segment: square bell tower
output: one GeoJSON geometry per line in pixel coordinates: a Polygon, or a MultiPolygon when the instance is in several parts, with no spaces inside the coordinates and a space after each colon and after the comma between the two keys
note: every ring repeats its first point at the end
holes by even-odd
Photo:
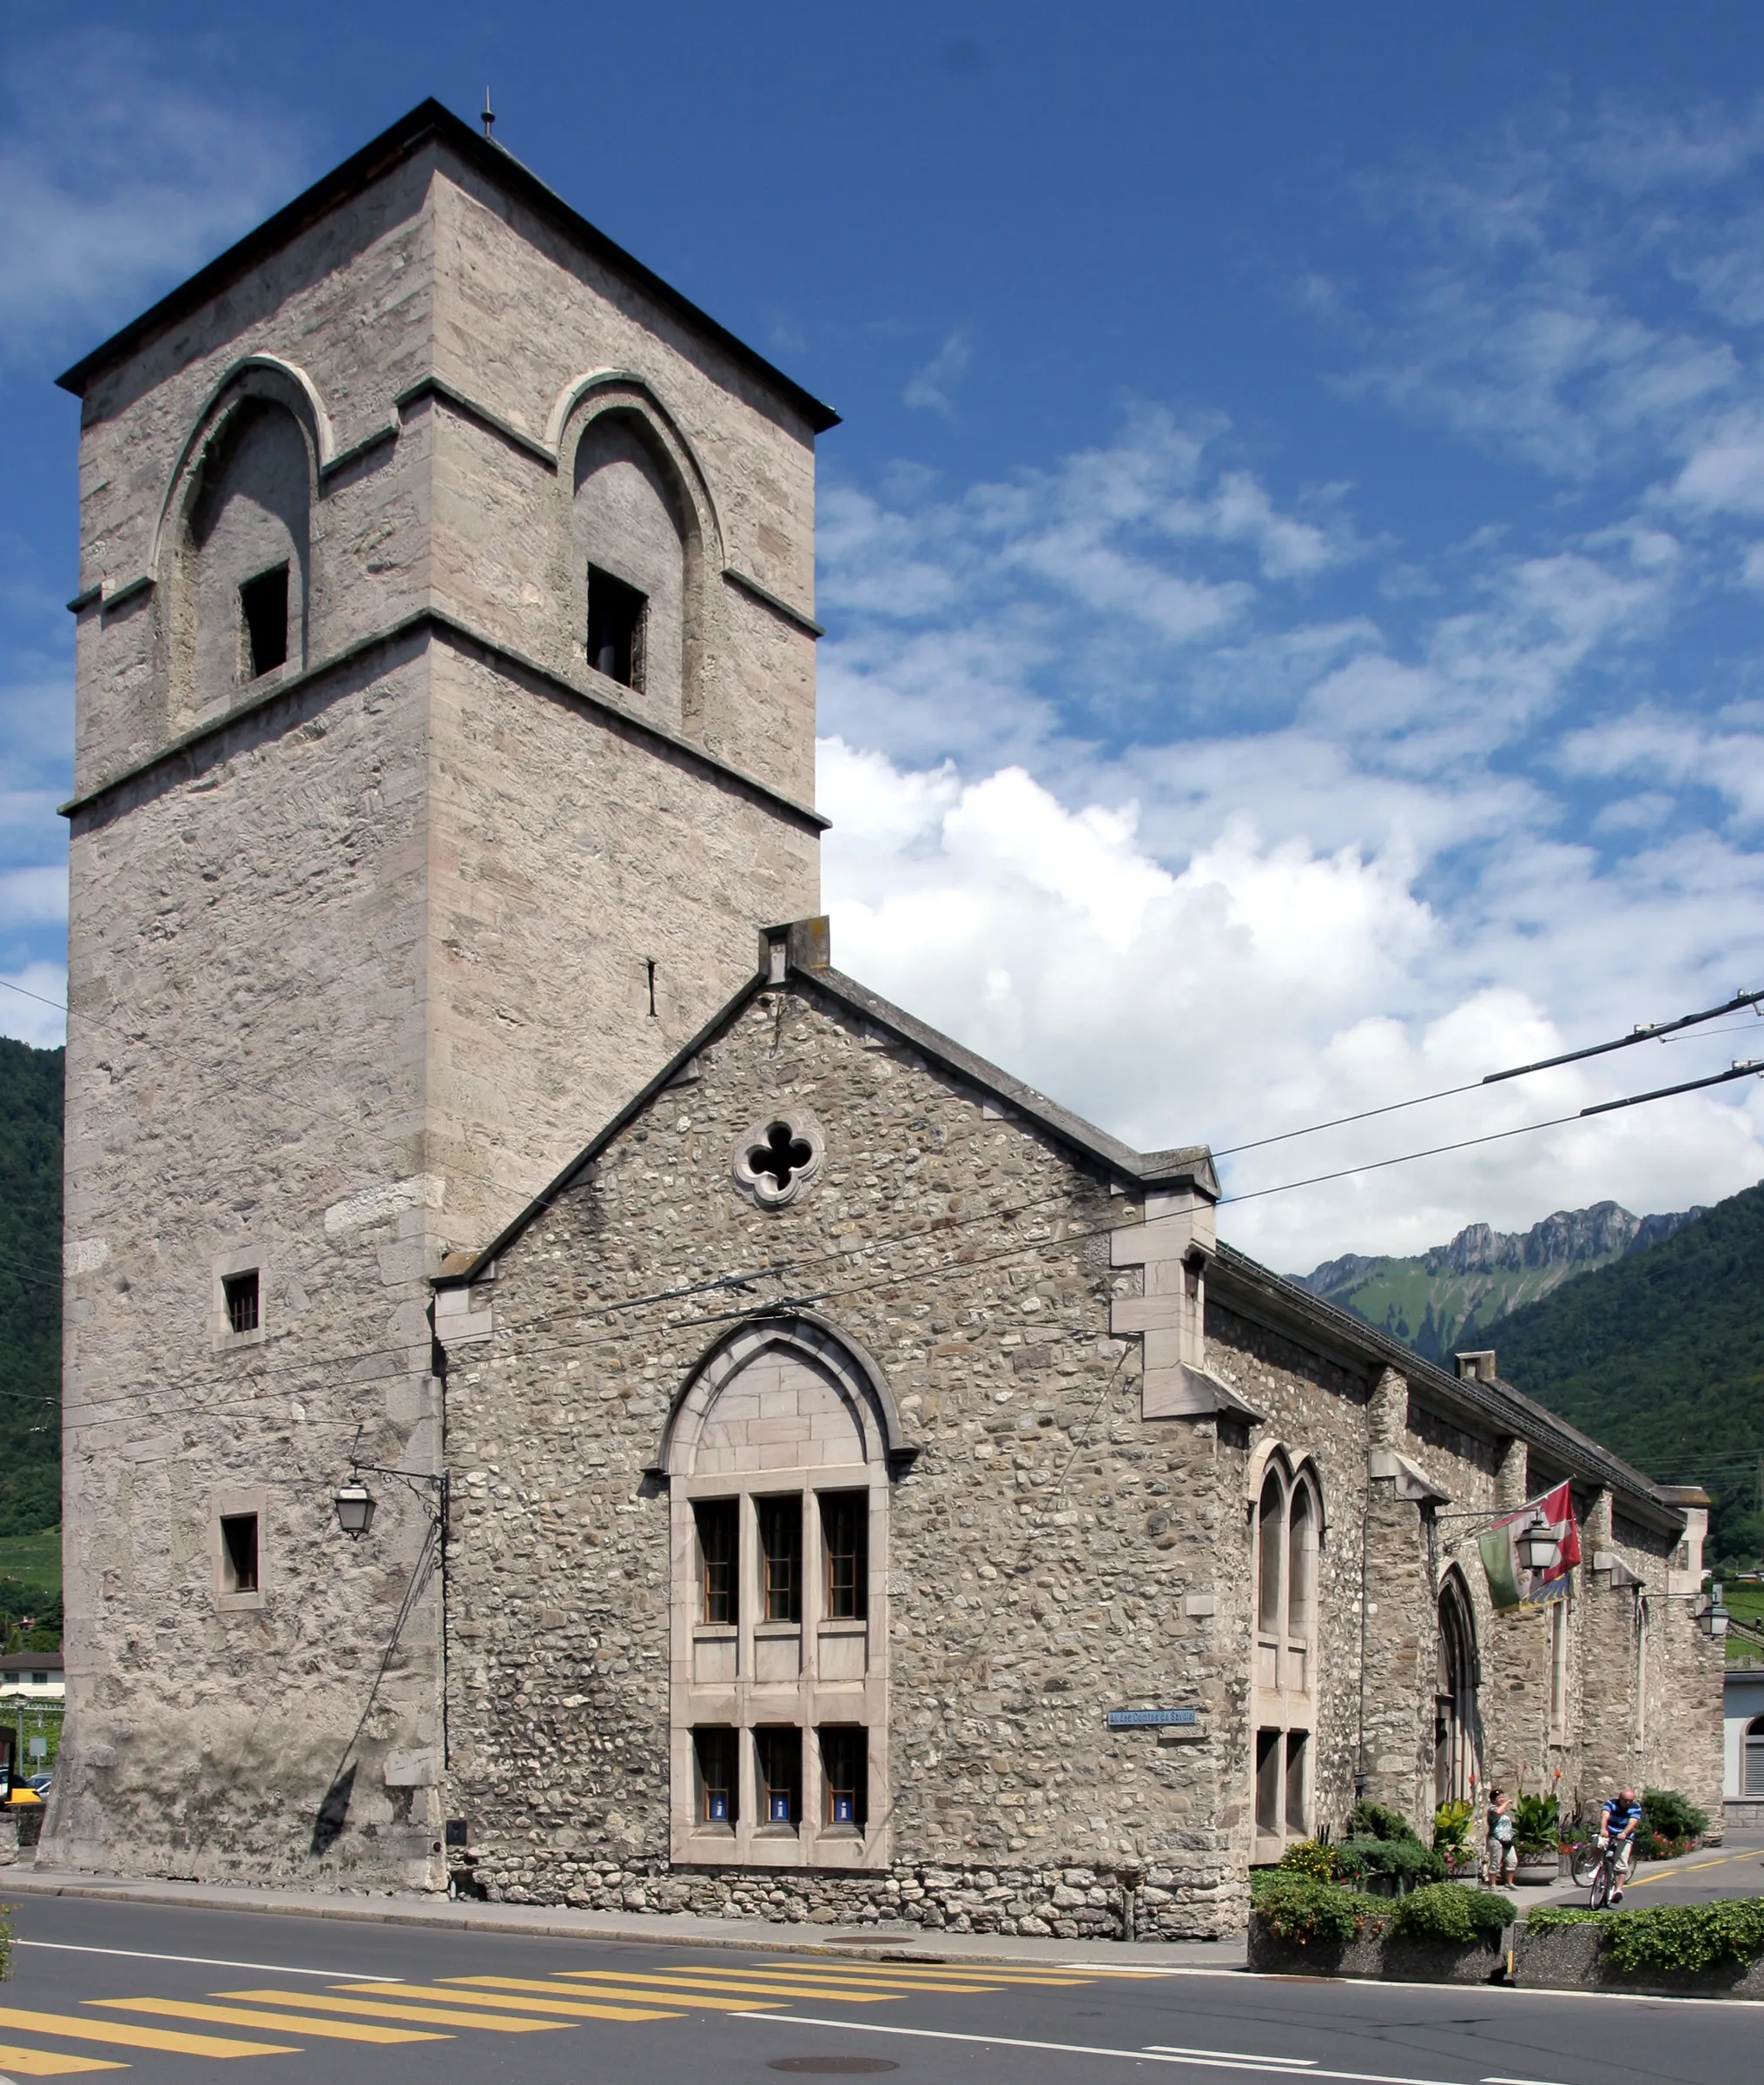
{"type": "Polygon", "coordinates": [[[427,102],[81,362],[61,381],[82,400],[76,789],[71,804],[64,1403],[68,1736],[45,1836],[45,1860],[109,1871],[439,1885],[447,1766],[439,1666],[445,1388],[433,1374],[427,1283],[452,1254],[481,1247],[750,974],[756,926],[819,910],[814,758],[813,442],[836,416],[579,217],[506,152],[427,102]],[[374,1526],[355,1543],[340,1532],[333,1497],[356,1463],[384,1469],[374,1526]]]}

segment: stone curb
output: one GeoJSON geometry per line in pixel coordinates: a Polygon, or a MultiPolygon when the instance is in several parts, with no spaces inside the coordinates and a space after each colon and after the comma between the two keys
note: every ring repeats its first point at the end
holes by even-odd
{"type": "Polygon", "coordinates": [[[1241,1972],[1245,1960],[1243,1939],[1184,1943],[1019,1938],[992,1934],[950,1935],[908,1926],[885,1931],[803,1929],[800,1924],[770,1926],[748,1919],[721,1921],[671,1913],[644,1918],[515,1905],[287,1893],[73,1875],[38,1875],[23,1869],[0,1869],[0,1896],[56,1897],[538,1937],[775,1952],[824,1954],[836,1959],[893,1958],[925,1962],[1077,1963],[1126,1969],[1191,1966],[1241,1972]]]}

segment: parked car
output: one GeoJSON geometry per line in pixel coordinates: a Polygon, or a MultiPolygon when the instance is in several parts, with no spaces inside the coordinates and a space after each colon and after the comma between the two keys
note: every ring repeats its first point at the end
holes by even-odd
{"type": "Polygon", "coordinates": [[[45,1801],[52,1784],[52,1773],[44,1772],[28,1777],[26,1784],[45,1801]]]}

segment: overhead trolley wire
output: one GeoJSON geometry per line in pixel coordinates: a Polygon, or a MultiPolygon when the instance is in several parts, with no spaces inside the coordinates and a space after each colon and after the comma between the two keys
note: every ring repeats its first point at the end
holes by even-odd
{"type": "MultiPolygon", "coordinates": [[[[1364,1110],[1213,1151],[1213,1158],[1220,1158],[1475,1091],[1518,1077],[1628,1048],[1649,1040],[1680,1040],[1683,1031],[1743,1007],[1757,1007],[1764,999],[1764,991],[1741,992],[1721,1005],[1663,1023],[1638,1027],[1627,1036],[1517,1067],[1497,1071],[1448,1089],[1364,1110]]],[[[1614,1107],[1635,1103],[1625,1101],[1606,1104],[1614,1107]]]]}
{"type": "MultiPolygon", "coordinates": [[[[521,1348],[515,1357],[524,1362],[580,1354],[592,1348],[620,1345],[633,1340],[655,1340],[756,1317],[854,1296],[915,1280],[936,1279],[960,1268],[997,1263],[1034,1251],[1057,1250],[1140,1227],[1139,1222],[1075,1227],[1055,1236],[1021,1239],[990,1251],[946,1259],[935,1266],[891,1269],[866,1279],[804,1294],[784,1294],[728,1310],[584,1334],[573,1340],[521,1348]]],[[[1621,1106],[1642,1104],[1701,1086],[1764,1073],[1764,1060],[1734,1067],[1708,1079],[1602,1104],[1569,1115],[1232,1196],[1221,1197],[1221,1202],[1257,1199],[1482,1143],[1560,1126],[1621,1106]]],[[[707,1281],[649,1297],[618,1299],[596,1305],[584,1315],[610,1318],[616,1311],[675,1301],[721,1286],[746,1285],[751,1276],[707,1281]]],[[[254,1380],[292,1371],[312,1377],[314,1372],[347,1364],[322,1357],[274,1364],[254,1370],[254,1380]]],[[[845,1248],[855,1254],[875,1250],[877,1244],[903,1245],[935,1234],[926,1229],[845,1248]]],[[[338,1387],[347,1388],[402,1379],[408,1368],[363,1373],[338,1387]]],[[[253,1397],[202,1407],[204,1411],[250,1409],[261,1406],[260,1399],[253,1397]]],[[[385,1347],[347,1357],[357,1362],[398,1354],[409,1349],[385,1347]]],[[[970,1219],[1007,1221],[1027,1212],[1022,1206],[970,1219]]],[[[83,1419],[74,1425],[93,1426],[123,1423],[121,1418],[83,1419]]],[[[778,1265],[812,1265],[815,1254],[778,1265]]],[[[127,1399],[126,1393],[102,1401],[114,1404],[127,1399]]],[[[818,1258],[842,1257],[832,1252],[818,1258]]]]}

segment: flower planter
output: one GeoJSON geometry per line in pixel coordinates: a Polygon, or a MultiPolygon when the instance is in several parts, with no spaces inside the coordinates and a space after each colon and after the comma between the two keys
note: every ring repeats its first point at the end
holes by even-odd
{"type": "Polygon", "coordinates": [[[1514,1981],[1522,1987],[1622,1990],[1650,1996],[1718,1997],[1764,2000],[1764,1960],[1744,1965],[1732,1962],[1704,1971],[1653,1970],[1627,1975],[1608,1958],[1605,1933],[1591,1924],[1564,1924],[1533,1931],[1525,1924],[1517,1928],[1514,1981]]]}
{"type": "Polygon", "coordinates": [[[1505,1944],[1490,1940],[1464,1945],[1388,1936],[1371,1924],[1352,1941],[1302,1944],[1279,1937],[1267,1929],[1259,1912],[1252,1911],[1249,1921],[1248,1963],[1250,1969],[1274,1974],[1463,1984],[1486,1983],[1500,1978],[1505,1968],[1505,1944]]]}
{"type": "Polygon", "coordinates": [[[1515,1880],[1520,1886],[1533,1887],[1554,1886],[1559,1876],[1559,1860],[1553,1853],[1548,1858],[1527,1859],[1520,1862],[1515,1872],[1515,1880]]]}

